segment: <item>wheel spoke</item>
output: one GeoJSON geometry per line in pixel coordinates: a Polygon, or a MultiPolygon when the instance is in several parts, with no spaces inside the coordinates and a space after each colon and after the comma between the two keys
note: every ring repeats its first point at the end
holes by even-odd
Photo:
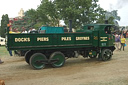
{"type": "Polygon", "coordinates": [[[112,55],[112,54],[111,50],[107,49],[104,49],[102,52],[102,60],[105,61],[110,59],[112,55]]]}

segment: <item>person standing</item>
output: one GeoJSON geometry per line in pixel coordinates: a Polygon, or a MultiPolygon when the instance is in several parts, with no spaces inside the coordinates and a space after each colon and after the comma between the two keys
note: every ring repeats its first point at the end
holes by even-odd
{"type": "Polygon", "coordinates": [[[4,63],[0,58],[0,64],[4,63]]]}
{"type": "Polygon", "coordinates": [[[121,46],[120,50],[121,50],[123,46],[123,50],[124,52],[124,48],[126,40],[124,37],[125,36],[122,36],[121,41],[121,46]]]}
{"type": "Polygon", "coordinates": [[[0,85],[5,85],[5,84],[4,80],[0,80],[0,85]]]}
{"type": "MultiPolygon", "coordinates": [[[[9,29],[9,34],[15,33],[14,31],[13,33],[11,26],[9,29]]],[[[13,56],[12,52],[13,51],[9,50],[8,51],[11,57],[12,56],[13,56]]]]}
{"type": "Polygon", "coordinates": [[[9,50],[10,57],[11,56],[13,56],[12,51],[13,50],[9,50]]]}
{"type": "Polygon", "coordinates": [[[22,33],[27,33],[26,29],[23,27],[22,26],[22,31],[23,29],[22,33]]]}
{"type": "Polygon", "coordinates": [[[116,34],[115,37],[115,46],[118,51],[120,48],[120,38],[118,34],[116,34]]]}

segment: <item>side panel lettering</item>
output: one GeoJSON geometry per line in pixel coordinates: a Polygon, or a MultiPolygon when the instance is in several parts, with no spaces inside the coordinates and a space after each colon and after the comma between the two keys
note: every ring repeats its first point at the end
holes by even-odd
{"type": "Polygon", "coordinates": [[[90,38],[88,37],[76,37],[76,40],[90,40],[90,38]]]}
{"type": "Polygon", "coordinates": [[[30,42],[30,38],[15,38],[15,42],[30,42]]]}
{"type": "Polygon", "coordinates": [[[49,41],[49,37],[39,37],[38,36],[37,41],[49,41]]]}
{"type": "Polygon", "coordinates": [[[71,37],[61,37],[61,41],[71,41],[71,37]]]}

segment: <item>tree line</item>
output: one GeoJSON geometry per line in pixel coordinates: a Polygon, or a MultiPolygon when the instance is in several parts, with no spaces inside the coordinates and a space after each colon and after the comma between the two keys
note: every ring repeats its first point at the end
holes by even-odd
{"type": "MultiPolygon", "coordinates": [[[[23,25],[27,30],[30,28],[38,28],[42,25],[55,26],[60,26],[60,20],[63,20],[67,27],[70,19],[71,20],[73,21],[72,26],[74,29],[78,29],[82,26],[86,24],[93,23],[98,23],[103,24],[105,20],[105,15],[106,11],[97,4],[98,0],[42,0],[40,5],[36,8],[38,9],[29,9],[29,10],[25,12],[25,16],[23,18],[13,22],[12,28],[19,28],[20,31],[21,30],[23,29],[20,29],[23,25]]],[[[0,31],[0,35],[3,37],[5,37],[4,33],[5,33],[6,24],[9,23],[9,19],[7,14],[2,16],[0,31]]],[[[114,18],[110,18],[109,23],[114,24],[113,21],[114,18]]]]}

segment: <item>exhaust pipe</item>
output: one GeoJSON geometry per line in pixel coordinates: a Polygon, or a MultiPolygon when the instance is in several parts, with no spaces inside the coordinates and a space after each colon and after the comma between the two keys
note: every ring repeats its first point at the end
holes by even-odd
{"type": "Polygon", "coordinates": [[[69,20],[69,32],[72,32],[72,20],[69,20]]]}
{"type": "Polygon", "coordinates": [[[108,20],[105,20],[105,24],[108,24],[108,20]]]}

